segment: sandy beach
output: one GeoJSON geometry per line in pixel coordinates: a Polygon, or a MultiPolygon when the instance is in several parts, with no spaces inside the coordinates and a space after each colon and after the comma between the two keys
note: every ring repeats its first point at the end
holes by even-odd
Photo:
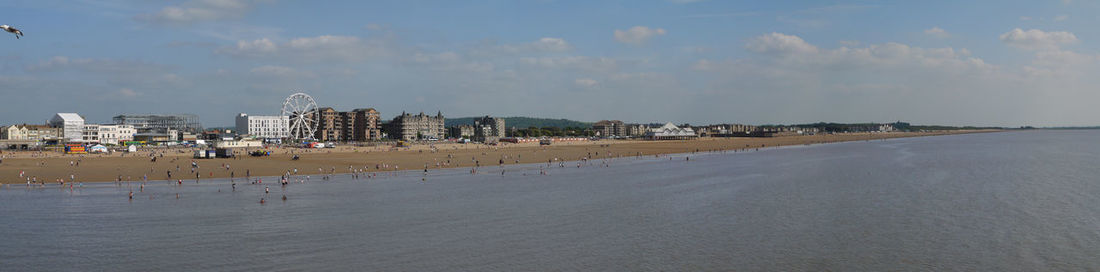
{"type": "Polygon", "coordinates": [[[496,146],[447,143],[413,145],[407,148],[394,148],[390,146],[357,147],[347,146],[325,149],[268,148],[274,155],[262,157],[240,156],[233,159],[192,159],[193,150],[182,148],[148,148],[135,153],[117,152],[113,154],[64,155],[57,152],[3,152],[4,159],[0,165],[0,184],[25,184],[28,178],[49,184],[56,184],[58,180],[88,182],[140,181],[147,176],[148,180],[182,180],[192,182],[212,178],[279,176],[288,172],[300,175],[344,174],[356,171],[373,172],[382,171],[435,169],[460,167],[465,168],[496,166],[500,164],[516,164],[576,161],[586,157],[591,159],[729,150],[751,149],[836,142],[983,132],[991,131],[944,131],[934,132],[854,133],[762,138],[703,138],[698,140],[672,141],[608,140],[558,143],[548,146],[540,146],[536,143],[504,144],[496,146]],[[150,154],[157,154],[156,162],[151,161],[150,154]],[[294,154],[300,155],[300,160],[291,160],[294,154]],[[192,162],[199,166],[192,172],[192,162]]]}

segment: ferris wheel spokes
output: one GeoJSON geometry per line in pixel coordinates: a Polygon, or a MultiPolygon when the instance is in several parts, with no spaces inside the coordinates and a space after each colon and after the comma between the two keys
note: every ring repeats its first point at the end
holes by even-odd
{"type": "Polygon", "coordinates": [[[282,115],[288,116],[290,120],[289,129],[292,138],[299,139],[313,139],[317,129],[317,123],[314,119],[318,113],[318,107],[312,97],[307,94],[299,92],[291,95],[284,101],[282,109],[282,115]]]}

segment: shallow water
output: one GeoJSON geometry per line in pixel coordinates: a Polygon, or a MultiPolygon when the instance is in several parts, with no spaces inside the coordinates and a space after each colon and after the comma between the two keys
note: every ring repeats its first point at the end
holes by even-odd
{"type": "Polygon", "coordinates": [[[567,270],[610,271],[663,270],[686,271],[715,270],[963,270],[1100,270],[1100,131],[1025,131],[899,139],[780,148],[749,152],[615,159],[605,168],[597,161],[580,169],[571,161],[565,168],[551,167],[549,176],[538,176],[538,165],[510,166],[502,177],[498,167],[483,167],[480,175],[471,175],[468,169],[434,170],[424,179],[417,171],[373,179],[352,179],[346,175],[287,186],[239,184],[234,192],[226,180],[185,181],[182,187],[153,181],[130,202],[125,186],[94,184],[72,192],[52,187],[29,189],[21,185],[0,188],[0,271],[50,270],[175,271],[335,270],[464,271],[567,270]]]}

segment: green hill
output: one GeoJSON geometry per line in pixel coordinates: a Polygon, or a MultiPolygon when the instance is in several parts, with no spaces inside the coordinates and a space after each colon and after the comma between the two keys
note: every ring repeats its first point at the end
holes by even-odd
{"type": "MultiPolygon", "coordinates": [[[[586,128],[591,126],[593,123],[564,119],[537,118],[527,117],[503,117],[506,127],[526,128],[534,126],[535,127],[560,127],[558,128],[573,127],[586,128]]],[[[445,126],[450,127],[462,125],[474,125],[474,120],[482,117],[462,117],[460,118],[447,118],[445,121],[445,126]]]]}

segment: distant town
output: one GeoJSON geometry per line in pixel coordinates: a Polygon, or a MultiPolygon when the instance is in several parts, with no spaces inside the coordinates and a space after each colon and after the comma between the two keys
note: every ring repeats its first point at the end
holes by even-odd
{"type": "MultiPolygon", "coordinates": [[[[403,112],[389,121],[382,121],[380,112],[372,108],[361,108],[343,111],[330,107],[317,107],[312,97],[303,93],[297,93],[285,99],[281,115],[250,115],[242,112],[234,117],[235,127],[204,129],[197,114],[123,114],[114,116],[109,124],[92,124],[78,113],[57,113],[44,124],[13,124],[0,127],[0,149],[17,150],[31,150],[51,146],[79,147],[81,151],[105,151],[107,146],[128,146],[217,145],[221,147],[257,147],[266,144],[280,144],[318,146],[353,143],[388,143],[402,145],[417,142],[447,141],[465,143],[475,142],[488,144],[550,140],[636,139],[645,140],[689,140],[704,137],[767,137],[831,133],[908,131],[927,129],[902,122],[888,123],[845,124],[823,123],[800,125],[765,125],[721,124],[697,125],[666,123],[637,124],[614,120],[603,120],[592,123],[569,121],[573,126],[508,126],[505,118],[486,116],[462,119],[460,124],[447,125],[447,120],[442,112],[432,114],[403,112]]],[[[549,119],[525,118],[531,120],[545,120],[549,119]]]]}

